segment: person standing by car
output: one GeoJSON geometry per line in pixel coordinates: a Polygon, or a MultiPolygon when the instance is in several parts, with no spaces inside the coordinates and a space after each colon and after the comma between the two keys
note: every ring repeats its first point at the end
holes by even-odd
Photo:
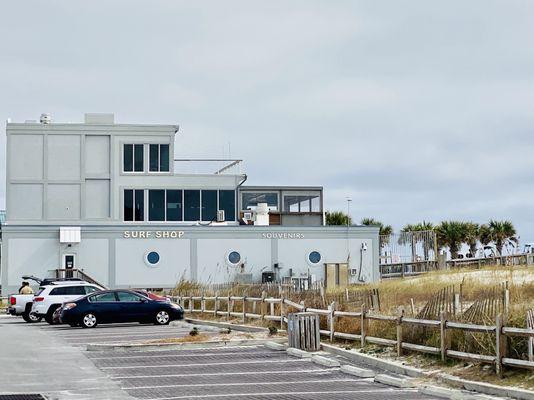
{"type": "Polygon", "coordinates": [[[33,289],[29,286],[29,282],[25,281],[21,283],[23,284],[22,285],[19,290],[19,294],[27,295],[31,294],[35,294],[34,293],[33,289]]]}

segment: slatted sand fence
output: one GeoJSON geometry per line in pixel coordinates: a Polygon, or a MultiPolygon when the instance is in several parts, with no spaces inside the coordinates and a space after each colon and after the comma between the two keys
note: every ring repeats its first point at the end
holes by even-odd
{"type": "MultiPolygon", "coordinates": [[[[527,329],[534,330],[534,309],[532,309],[527,311],[526,323],[527,329]]],[[[534,362],[534,337],[529,337],[528,340],[528,359],[530,362],[534,362]]]]}
{"type": "Polygon", "coordinates": [[[493,320],[500,312],[506,315],[509,313],[510,303],[510,291],[508,282],[503,282],[501,284],[491,287],[483,292],[479,296],[462,314],[461,319],[466,322],[479,323],[483,323],[489,320],[493,320]]]}

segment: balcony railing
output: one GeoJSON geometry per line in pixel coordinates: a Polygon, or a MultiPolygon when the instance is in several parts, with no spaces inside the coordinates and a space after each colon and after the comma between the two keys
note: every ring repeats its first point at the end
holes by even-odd
{"type": "Polygon", "coordinates": [[[226,159],[209,158],[205,159],[174,159],[174,174],[212,174],[219,175],[223,174],[232,175],[241,175],[244,173],[243,168],[243,160],[239,159],[226,159]]]}

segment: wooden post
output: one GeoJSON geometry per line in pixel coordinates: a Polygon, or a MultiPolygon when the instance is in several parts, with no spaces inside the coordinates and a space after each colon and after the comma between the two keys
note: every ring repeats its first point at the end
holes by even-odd
{"type": "Polygon", "coordinates": [[[261,316],[261,320],[264,321],[265,317],[265,302],[266,292],[264,291],[262,291],[261,298],[261,310],[260,312],[261,316]]]}
{"type": "Polygon", "coordinates": [[[403,335],[402,322],[404,315],[404,311],[405,310],[401,309],[399,311],[399,315],[397,319],[397,356],[401,357],[402,353],[402,345],[403,335]]]}
{"type": "Polygon", "coordinates": [[[280,307],[280,317],[281,315],[280,322],[280,329],[283,329],[284,317],[284,297],[281,298],[280,307]]]}
{"type": "Polygon", "coordinates": [[[496,372],[500,378],[502,377],[503,371],[502,358],[505,358],[507,353],[507,340],[506,335],[503,334],[502,329],[505,323],[505,317],[503,314],[499,314],[496,318],[496,361],[495,359],[496,372]]]}
{"type": "Polygon", "coordinates": [[[368,328],[368,319],[366,319],[366,315],[367,311],[365,304],[363,303],[361,307],[361,348],[364,348],[366,343],[366,339],[368,328]]]}
{"type": "MultiPolygon", "coordinates": [[[[528,339],[528,358],[530,362],[534,361],[534,337],[530,336],[528,339]]],[[[527,323],[526,325],[527,329],[534,329],[534,310],[530,310],[528,311],[527,312],[527,323]]]]}
{"type": "Polygon", "coordinates": [[[227,320],[229,320],[231,316],[232,304],[231,296],[229,293],[227,301],[227,320]]]}
{"type": "Polygon", "coordinates": [[[214,310],[214,315],[216,318],[218,314],[219,303],[218,296],[218,292],[215,293],[214,310]]]}
{"type": "Polygon", "coordinates": [[[189,306],[190,312],[191,314],[193,313],[194,303],[193,305],[194,302],[192,298],[192,296],[190,296],[189,299],[189,306]]]}
{"type": "Polygon", "coordinates": [[[411,311],[411,315],[414,316],[415,316],[415,308],[414,299],[412,298],[410,298],[411,311]]]}
{"type": "Polygon", "coordinates": [[[510,294],[510,293],[508,288],[507,287],[504,291],[504,314],[505,316],[509,315],[510,294]]]}
{"type": "Polygon", "coordinates": [[[330,333],[330,342],[333,342],[334,337],[335,323],[335,312],[336,304],[337,303],[333,302],[328,306],[329,313],[328,317],[328,321],[330,333]]]}
{"type": "Polygon", "coordinates": [[[446,355],[448,344],[448,340],[446,328],[447,317],[447,313],[445,311],[441,311],[440,316],[440,346],[441,358],[442,362],[446,362],[446,355]]]}
{"type": "Polygon", "coordinates": [[[275,316],[275,306],[274,302],[271,302],[270,305],[270,316],[275,316]]]}
{"type": "Polygon", "coordinates": [[[252,303],[252,313],[255,314],[256,314],[256,313],[257,309],[256,311],[257,305],[256,307],[257,302],[254,300],[252,303]]]}
{"type": "Polygon", "coordinates": [[[454,296],[454,314],[457,315],[461,313],[462,312],[460,302],[460,295],[459,293],[455,293],[454,296]]]}
{"type": "Polygon", "coordinates": [[[201,314],[203,314],[205,310],[205,306],[204,291],[201,296],[201,314]]]}
{"type": "Polygon", "coordinates": [[[244,325],[246,321],[246,302],[247,297],[245,296],[243,296],[242,306],[243,308],[243,312],[242,321],[244,325]]]}

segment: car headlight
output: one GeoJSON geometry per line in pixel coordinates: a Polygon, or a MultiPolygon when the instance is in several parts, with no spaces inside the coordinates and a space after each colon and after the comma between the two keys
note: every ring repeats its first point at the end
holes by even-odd
{"type": "Polygon", "coordinates": [[[68,303],[62,306],[63,311],[64,310],[69,310],[77,306],[77,304],[75,303],[68,303]]]}
{"type": "Polygon", "coordinates": [[[182,310],[182,307],[179,305],[175,303],[170,303],[171,307],[179,310],[182,310]]]}

